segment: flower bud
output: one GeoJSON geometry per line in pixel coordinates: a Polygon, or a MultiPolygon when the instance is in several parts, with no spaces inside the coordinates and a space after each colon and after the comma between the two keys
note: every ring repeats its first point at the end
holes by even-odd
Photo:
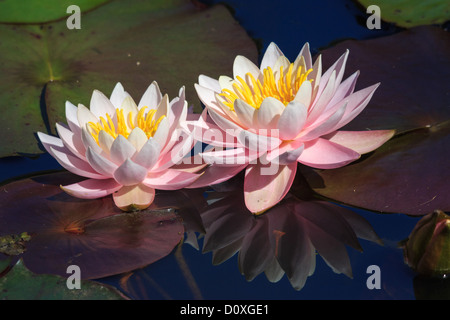
{"type": "Polygon", "coordinates": [[[412,268],[419,273],[424,275],[445,277],[450,271],[450,216],[439,210],[434,211],[434,212],[423,217],[416,225],[409,236],[404,245],[404,252],[405,262],[412,268]]]}

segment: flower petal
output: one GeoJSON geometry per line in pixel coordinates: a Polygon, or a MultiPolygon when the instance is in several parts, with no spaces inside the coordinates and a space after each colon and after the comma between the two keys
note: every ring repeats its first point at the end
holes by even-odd
{"type": "Polygon", "coordinates": [[[210,89],[216,92],[220,92],[221,91],[221,87],[220,86],[219,81],[211,77],[204,75],[200,75],[198,79],[198,83],[199,85],[210,89]]]}
{"type": "Polygon", "coordinates": [[[131,132],[129,135],[127,140],[134,146],[138,153],[148,140],[147,136],[144,131],[140,128],[139,127],[135,127],[131,132]]]}
{"type": "Polygon", "coordinates": [[[259,108],[255,112],[255,116],[256,120],[255,127],[263,129],[273,129],[277,128],[277,123],[281,114],[286,109],[283,103],[277,99],[272,97],[266,97],[262,102],[259,108]]]}
{"type": "Polygon", "coordinates": [[[307,107],[301,103],[296,101],[293,101],[288,104],[281,115],[277,125],[279,132],[280,139],[285,140],[291,140],[295,138],[300,133],[303,128],[307,118],[307,107]]]}
{"type": "Polygon", "coordinates": [[[130,97],[129,93],[124,90],[124,88],[120,82],[118,82],[115,86],[111,94],[110,99],[111,103],[113,104],[114,108],[121,108],[122,104],[125,99],[125,98],[130,97]]]}
{"type": "Polygon", "coordinates": [[[116,138],[111,146],[110,152],[110,156],[111,160],[115,162],[117,165],[121,165],[126,159],[130,158],[136,153],[136,149],[126,138],[121,135],[117,135],[119,136],[116,138]]]}
{"type": "Polygon", "coordinates": [[[263,70],[270,66],[271,68],[275,63],[279,57],[284,55],[282,51],[279,48],[274,42],[271,42],[267,48],[262,58],[261,62],[260,69],[263,70]]]}
{"type": "Polygon", "coordinates": [[[94,199],[103,197],[108,195],[120,189],[122,186],[113,179],[98,180],[94,179],[89,179],[80,182],[65,186],[61,186],[62,190],[71,195],[78,198],[89,199],[94,199]]]}
{"type": "Polygon", "coordinates": [[[68,125],[70,129],[76,136],[80,136],[81,134],[81,129],[79,124],[78,117],[77,113],[78,111],[77,107],[68,101],[66,101],[65,106],[65,114],[68,125]]]}
{"type": "Polygon", "coordinates": [[[256,110],[256,109],[244,101],[240,99],[236,99],[234,102],[234,110],[242,127],[249,129],[254,127],[254,117],[256,110]]]}
{"type": "Polygon", "coordinates": [[[359,153],[348,148],[322,138],[320,138],[305,143],[305,149],[299,157],[297,162],[319,169],[331,169],[344,166],[360,157],[359,153]]]}
{"type": "Polygon", "coordinates": [[[374,130],[370,131],[337,131],[322,137],[323,138],[353,150],[361,154],[364,154],[372,151],[376,149],[382,145],[387,141],[392,138],[395,133],[395,130],[374,130]]]}
{"type": "Polygon", "coordinates": [[[109,99],[101,92],[98,90],[94,90],[90,101],[90,110],[98,119],[100,116],[105,117],[107,113],[111,116],[115,114],[115,109],[113,105],[109,99]]]}
{"type": "Polygon", "coordinates": [[[173,169],[169,169],[164,171],[156,173],[151,173],[148,177],[144,179],[143,184],[150,187],[160,190],[176,190],[181,189],[189,185],[196,180],[199,176],[198,174],[184,171],[180,171],[173,169]]]}
{"type": "Polygon", "coordinates": [[[229,166],[224,166],[214,165],[207,167],[203,174],[194,182],[190,185],[185,188],[199,188],[214,185],[226,181],[236,175],[244,169],[249,164],[241,164],[243,165],[229,166]]]}
{"type": "Polygon", "coordinates": [[[292,185],[297,169],[297,163],[295,162],[289,165],[275,165],[274,163],[264,164],[259,163],[254,165],[249,165],[246,170],[244,184],[244,192],[245,204],[250,211],[255,214],[259,214],[272,207],[282,200],[292,185]]]}
{"type": "MultiPolygon", "coordinates": [[[[102,130],[99,132],[98,139],[98,143],[101,149],[108,155],[110,154],[110,150],[112,145],[114,141],[114,138],[104,130],[102,130]]],[[[92,150],[95,151],[96,149],[92,150]]]]}
{"type": "Polygon", "coordinates": [[[150,108],[151,109],[155,109],[159,105],[162,98],[162,95],[158,85],[156,81],[153,81],[147,89],[141,99],[138,105],[138,107],[139,111],[142,107],[146,106],[150,108]]]}
{"type": "Polygon", "coordinates": [[[159,158],[161,148],[160,147],[157,141],[152,138],[149,138],[138,153],[133,157],[133,161],[149,170],[155,165],[159,158]]]}
{"type": "Polygon", "coordinates": [[[147,174],[147,169],[135,163],[131,159],[126,159],[117,169],[114,173],[114,179],[120,184],[126,186],[134,185],[142,182],[145,178],[147,174]]]}
{"type": "Polygon", "coordinates": [[[86,160],[85,155],[86,149],[79,136],[77,136],[64,125],[59,123],[56,123],[56,129],[58,133],[59,136],[66,147],[67,148],[76,156],[83,160],[86,160]]]}
{"type": "Polygon", "coordinates": [[[90,110],[83,105],[79,103],[77,110],[77,117],[80,128],[85,128],[86,124],[90,122],[97,123],[99,120],[90,110]]]}
{"type": "Polygon", "coordinates": [[[114,172],[118,167],[117,165],[100,155],[96,153],[89,147],[86,153],[86,156],[87,160],[94,170],[98,172],[100,174],[106,177],[113,178],[113,174],[114,172]]]}
{"type": "Polygon", "coordinates": [[[235,59],[233,65],[233,76],[236,80],[238,76],[245,80],[246,73],[250,73],[255,77],[253,78],[258,79],[260,74],[260,70],[254,63],[244,56],[238,55],[235,59]]]}
{"type": "Polygon", "coordinates": [[[143,210],[150,206],[153,201],[155,197],[155,189],[146,186],[142,184],[131,186],[124,186],[113,194],[113,198],[115,205],[119,208],[124,211],[143,210]]]}

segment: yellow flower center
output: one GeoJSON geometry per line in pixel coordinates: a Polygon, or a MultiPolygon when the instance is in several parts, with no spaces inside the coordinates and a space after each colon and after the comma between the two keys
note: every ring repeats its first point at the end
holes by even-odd
{"type": "Polygon", "coordinates": [[[232,84],[234,91],[229,89],[223,89],[221,95],[224,99],[223,103],[234,112],[234,101],[237,99],[241,99],[258,110],[262,101],[268,97],[274,97],[286,105],[293,100],[300,87],[304,81],[313,81],[311,80],[307,80],[307,76],[314,70],[311,69],[304,71],[301,65],[294,71],[294,63],[291,63],[286,72],[283,72],[283,66],[280,67],[280,74],[278,82],[270,66],[263,70],[263,78],[261,82],[259,78],[257,81],[251,73],[246,73],[247,82],[239,76],[236,76],[237,81],[232,84]]]}
{"type": "Polygon", "coordinates": [[[159,124],[165,116],[164,115],[155,120],[154,117],[156,110],[152,109],[145,114],[146,106],[140,109],[135,119],[133,119],[133,113],[129,112],[126,120],[123,109],[116,109],[117,121],[117,127],[116,127],[109,114],[106,114],[106,120],[104,117],[100,117],[100,121],[97,123],[90,122],[88,127],[93,138],[99,143],[98,137],[101,130],[103,130],[115,139],[119,134],[127,138],[133,129],[137,127],[143,130],[147,137],[148,138],[153,137],[157,129],[159,124]],[[128,125],[126,124],[128,119],[128,125]]]}

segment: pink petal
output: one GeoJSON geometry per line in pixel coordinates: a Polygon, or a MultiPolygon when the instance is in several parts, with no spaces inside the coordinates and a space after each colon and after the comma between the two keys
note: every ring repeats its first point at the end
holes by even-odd
{"type": "Polygon", "coordinates": [[[89,147],[86,153],[86,156],[87,160],[94,170],[98,172],[100,174],[106,177],[113,178],[113,174],[114,172],[118,167],[117,165],[100,155],[96,153],[89,147]]]}
{"type": "Polygon", "coordinates": [[[131,159],[126,159],[118,168],[113,174],[116,181],[120,184],[126,186],[134,185],[142,182],[145,178],[147,174],[147,169],[135,163],[131,159]]]}
{"type": "Polygon", "coordinates": [[[199,188],[214,185],[226,181],[234,176],[243,170],[248,164],[242,164],[244,165],[229,166],[225,166],[213,165],[208,167],[204,172],[197,180],[186,188],[199,188]]]}
{"type": "Polygon", "coordinates": [[[313,140],[321,136],[329,133],[335,130],[336,127],[343,117],[346,110],[347,104],[344,104],[326,119],[322,120],[322,123],[317,122],[303,131],[299,136],[299,139],[302,139],[304,141],[308,141],[313,140]]]}
{"type": "Polygon", "coordinates": [[[374,130],[372,131],[337,131],[333,133],[323,136],[323,138],[353,150],[361,154],[364,154],[372,151],[376,149],[382,145],[387,141],[392,138],[395,133],[395,130],[374,130]]]}
{"type": "Polygon", "coordinates": [[[155,189],[162,190],[176,190],[184,188],[189,185],[196,180],[199,176],[198,174],[184,171],[180,171],[173,169],[168,169],[161,172],[149,174],[143,181],[142,183],[147,186],[155,189]]]}
{"type": "Polygon", "coordinates": [[[259,214],[272,207],[282,200],[292,185],[297,169],[297,163],[293,162],[292,164],[286,165],[263,164],[259,163],[254,165],[249,165],[246,170],[244,184],[244,192],[245,204],[250,211],[255,214],[259,214]]]}
{"type": "Polygon", "coordinates": [[[106,196],[120,189],[122,186],[113,179],[98,180],[94,179],[89,179],[71,185],[61,186],[62,189],[67,193],[73,196],[78,198],[89,199],[94,199],[106,196]]]}
{"type": "Polygon", "coordinates": [[[281,115],[277,125],[279,131],[280,139],[285,140],[291,140],[295,138],[300,132],[303,128],[307,118],[307,107],[301,103],[297,102],[290,102],[285,108],[285,109],[281,115]]]}
{"type": "Polygon", "coordinates": [[[359,153],[348,148],[322,138],[318,138],[318,139],[306,142],[304,150],[298,159],[299,162],[308,166],[320,169],[331,169],[344,166],[360,157],[359,153]]]}
{"type": "Polygon", "coordinates": [[[201,156],[207,164],[226,165],[240,165],[245,164],[249,162],[244,148],[233,148],[235,149],[217,150],[208,151],[201,153],[201,156]]]}
{"type": "Polygon", "coordinates": [[[106,178],[94,171],[88,163],[73,155],[70,150],[66,148],[60,139],[40,132],[38,132],[37,135],[45,149],[55,158],[60,165],[69,171],[73,173],[84,177],[98,179],[104,179],[106,178]]]}
{"type": "Polygon", "coordinates": [[[302,140],[296,140],[292,141],[286,141],[282,143],[278,149],[273,150],[267,154],[266,159],[267,162],[273,162],[282,165],[286,165],[296,161],[303,151],[304,149],[304,144],[302,140]]]}
{"type": "Polygon", "coordinates": [[[133,161],[138,164],[149,170],[155,165],[159,158],[160,152],[160,147],[157,141],[151,138],[147,140],[147,141],[139,152],[133,157],[133,161]]]}
{"type": "Polygon", "coordinates": [[[64,146],[70,150],[73,154],[83,160],[86,160],[85,154],[86,150],[85,146],[81,140],[80,136],[75,136],[75,134],[71,131],[66,126],[59,123],[56,123],[56,129],[58,133],[59,136],[64,144],[64,146]]]}
{"type": "Polygon", "coordinates": [[[117,207],[124,211],[142,210],[148,208],[153,201],[155,197],[155,189],[146,186],[142,184],[131,186],[125,186],[118,190],[117,192],[113,193],[113,200],[117,207]]]}
{"type": "Polygon", "coordinates": [[[70,129],[77,136],[81,136],[81,129],[79,124],[78,119],[77,113],[78,111],[77,107],[68,101],[66,101],[65,106],[65,113],[67,122],[70,129]]]}

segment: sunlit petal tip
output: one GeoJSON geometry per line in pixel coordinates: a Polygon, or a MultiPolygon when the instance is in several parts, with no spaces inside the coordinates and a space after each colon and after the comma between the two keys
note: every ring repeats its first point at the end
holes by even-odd
{"type": "Polygon", "coordinates": [[[153,203],[155,196],[155,189],[146,186],[142,184],[131,186],[125,186],[121,188],[117,191],[113,193],[113,199],[116,206],[123,211],[127,212],[134,211],[143,210],[149,207],[153,203]]]}
{"type": "Polygon", "coordinates": [[[95,199],[103,197],[108,195],[120,189],[122,186],[112,179],[102,180],[88,179],[83,181],[69,185],[64,186],[60,185],[60,188],[67,193],[75,197],[85,199],[95,199]]]}

